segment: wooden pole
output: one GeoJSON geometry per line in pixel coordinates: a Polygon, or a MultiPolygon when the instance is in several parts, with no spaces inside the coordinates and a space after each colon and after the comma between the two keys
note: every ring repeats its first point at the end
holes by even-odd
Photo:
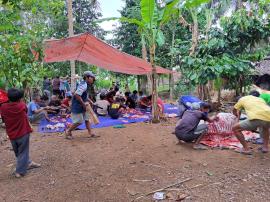
{"type": "MultiPolygon", "coordinates": [[[[67,0],[68,14],[68,22],[69,30],[68,28],[69,34],[70,37],[74,35],[73,23],[73,19],[72,4],[72,0],[67,0]]],[[[76,72],[75,71],[75,62],[73,59],[71,62],[70,60],[71,72],[71,91],[74,92],[76,87],[75,76],[76,72]]]]}

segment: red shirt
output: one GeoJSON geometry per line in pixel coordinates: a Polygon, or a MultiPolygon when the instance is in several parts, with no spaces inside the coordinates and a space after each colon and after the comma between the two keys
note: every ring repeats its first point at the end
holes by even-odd
{"type": "Polygon", "coordinates": [[[66,107],[70,107],[69,104],[69,100],[70,99],[66,98],[62,101],[62,105],[65,105],[66,107]]]}
{"type": "Polygon", "coordinates": [[[19,138],[32,132],[32,131],[27,115],[27,107],[25,103],[23,102],[12,102],[8,103],[4,103],[1,107],[1,115],[6,127],[6,131],[11,141],[12,140],[19,138]]]}
{"type": "Polygon", "coordinates": [[[162,99],[158,97],[157,99],[157,103],[160,108],[161,108],[163,113],[164,113],[165,108],[164,110],[164,104],[162,100],[160,100],[162,99]]]}

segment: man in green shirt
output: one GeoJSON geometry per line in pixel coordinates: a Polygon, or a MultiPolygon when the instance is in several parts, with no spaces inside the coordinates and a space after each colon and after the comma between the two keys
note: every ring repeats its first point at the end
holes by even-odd
{"type": "Polygon", "coordinates": [[[261,95],[260,93],[260,98],[262,98],[269,106],[270,104],[270,94],[266,93],[262,93],[261,95]]]}

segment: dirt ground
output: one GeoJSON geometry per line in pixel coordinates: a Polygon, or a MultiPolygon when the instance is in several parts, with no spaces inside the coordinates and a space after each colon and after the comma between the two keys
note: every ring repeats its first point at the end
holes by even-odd
{"type": "MultiPolygon", "coordinates": [[[[103,202],[126,202],[134,200],[141,195],[177,182],[190,178],[190,180],[178,186],[171,187],[167,192],[173,199],[178,195],[187,196],[183,201],[270,201],[270,167],[269,154],[264,155],[256,152],[251,156],[246,156],[227,150],[210,149],[206,151],[194,151],[190,145],[176,145],[176,138],[171,134],[176,120],[170,120],[170,123],[163,123],[155,125],[144,123],[129,125],[122,129],[106,128],[93,130],[102,137],[95,139],[86,138],[85,131],[78,131],[74,133],[75,139],[71,141],[65,139],[59,134],[42,135],[37,133],[32,133],[31,144],[31,156],[33,160],[42,164],[41,168],[32,170],[22,179],[15,179],[11,174],[14,167],[14,155],[9,142],[0,145],[0,201],[61,201],[74,202],[78,201],[103,202]]],[[[152,193],[150,195],[135,201],[154,201],[152,193]]],[[[255,151],[257,146],[253,146],[255,151]]],[[[168,199],[164,201],[174,201],[168,199]]]]}

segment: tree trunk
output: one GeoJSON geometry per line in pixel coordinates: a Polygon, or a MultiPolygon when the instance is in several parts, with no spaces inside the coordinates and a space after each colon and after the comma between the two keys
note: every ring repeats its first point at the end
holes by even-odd
{"type": "Polygon", "coordinates": [[[198,39],[199,33],[198,22],[197,15],[196,11],[191,11],[192,19],[193,19],[192,32],[192,46],[190,50],[190,56],[193,55],[194,55],[196,48],[198,44],[198,39]]]}
{"type": "MultiPolygon", "coordinates": [[[[169,77],[169,82],[170,96],[170,100],[172,103],[173,99],[174,85],[174,79],[173,74],[170,74],[169,77]]],[[[171,48],[173,48],[175,44],[175,34],[176,30],[174,27],[172,34],[172,39],[171,48]]],[[[170,67],[171,71],[173,69],[174,59],[174,54],[172,54],[171,57],[171,62],[170,67]]]]}
{"type": "MultiPolygon", "coordinates": [[[[149,77],[147,76],[143,76],[145,75],[141,76],[142,80],[141,85],[141,90],[144,91],[142,92],[146,94],[151,92],[151,91],[148,84],[152,83],[151,82],[151,80],[147,78],[149,77]]],[[[145,40],[143,36],[142,36],[141,40],[142,44],[142,57],[146,62],[147,60],[147,52],[145,40]]]]}
{"type": "Polygon", "coordinates": [[[169,82],[170,96],[170,101],[172,102],[173,101],[174,93],[174,78],[172,72],[169,76],[169,82]]]}
{"type": "Polygon", "coordinates": [[[158,94],[157,89],[157,82],[156,84],[157,78],[157,73],[154,59],[155,57],[155,44],[153,44],[150,48],[150,60],[152,67],[152,123],[158,123],[159,121],[159,115],[157,103],[158,94]]]}
{"type": "Polygon", "coordinates": [[[138,86],[137,90],[140,91],[141,89],[141,78],[138,74],[137,79],[138,86]]]}
{"type": "Polygon", "coordinates": [[[236,11],[242,8],[243,4],[242,6],[242,0],[236,0],[236,11]]]}
{"type": "Polygon", "coordinates": [[[213,19],[212,14],[212,10],[211,9],[207,9],[206,13],[207,11],[206,17],[207,21],[206,28],[206,39],[207,43],[209,39],[209,32],[211,28],[212,24],[212,17],[213,19]]]}
{"type": "Polygon", "coordinates": [[[141,77],[141,89],[138,90],[140,90],[145,94],[147,94],[147,76],[143,75],[141,77]]]}
{"type": "MultiPolygon", "coordinates": [[[[73,36],[74,34],[73,25],[73,21],[72,4],[72,0],[67,0],[68,14],[68,16],[69,36],[73,36]]],[[[71,62],[70,60],[71,70],[71,91],[73,91],[74,92],[76,87],[75,76],[76,72],[75,71],[75,62],[73,59],[71,62]]]]}
{"type": "Polygon", "coordinates": [[[217,100],[219,107],[221,104],[221,88],[219,88],[218,91],[218,100],[217,100]]]}
{"type": "Polygon", "coordinates": [[[153,75],[151,74],[147,74],[147,90],[148,94],[152,94],[153,93],[152,88],[153,90],[153,75]]]}

